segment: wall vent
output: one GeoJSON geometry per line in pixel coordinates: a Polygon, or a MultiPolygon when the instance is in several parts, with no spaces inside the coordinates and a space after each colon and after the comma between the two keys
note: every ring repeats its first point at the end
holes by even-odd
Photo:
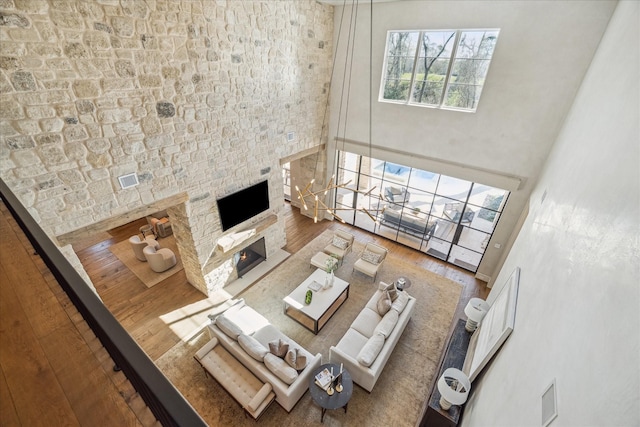
{"type": "Polygon", "coordinates": [[[295,132],[291,131],[292,132],[288,132],[286,136],[287,137],[287,141],[290,142],[295,140],[295,132]]]}
{"type": "Polygon", "coordinates": [[[130,188],[139,184],[138,178],[136,172],[118,177],[118,179],[122,189],[130,188]]]}
{"type": "Polygon", "coordinates": [[[542,426],[545,427],[549,426],[553,420],[557,417],[557,409],[556,386],[556,380],[554,379],[550,385],[546,388],[542,395],[542,426]]]}

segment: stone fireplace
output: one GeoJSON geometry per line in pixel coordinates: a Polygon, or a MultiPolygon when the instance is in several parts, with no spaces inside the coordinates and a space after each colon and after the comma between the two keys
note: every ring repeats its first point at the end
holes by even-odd
{"type": "Polygon", "coordinates": [[[266,253],[265,238],[263,237],[248,246],[235,253],[233,258],[238,277],[241,278],[250,271],[266,259],[266,253]]]}
{"type": "MultiPolygon", "coordinates": [[[[253,268],[272,255],[285,245],[284,219],[279,219],[276,212],[247,221],[244,231],[255,230],[255,234],[246,240],[231,243],[226,249],[217,244],[220,237],[208,240],[216,245],[213,249],[204,249],[209,256],[202,266],[196,265],[192,275],[188,277],[189,282],[208,296],[216,294],[220,290],[234,282],[249,271],[249,267],[253,268]],[[252,251],[263,257],[258,262],[251,258],[255,255],[252,251]],[[243,254],[244,251],[247,258],[238,264],[243,254]]],[[[241,231],[234,234],[242,233],[241,231]]]]}

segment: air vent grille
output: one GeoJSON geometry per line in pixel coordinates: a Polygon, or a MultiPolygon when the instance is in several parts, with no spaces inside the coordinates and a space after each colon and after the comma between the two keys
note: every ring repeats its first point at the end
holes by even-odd
{"type": "Polygon", "coordinates": [[[130,188],[139,184],[138,178],[136,172],[118,177],[122,189],[130,188]]]}

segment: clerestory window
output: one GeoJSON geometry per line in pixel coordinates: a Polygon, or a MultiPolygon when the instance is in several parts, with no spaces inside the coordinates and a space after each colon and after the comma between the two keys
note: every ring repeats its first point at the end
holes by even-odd
{"type": "Polygon", "coordinates": [[[388,34],[380,97],[380,101],[392,102],[468,111],[475,111],[477,107],[499,33],[499,29],[481,29],[477,30],[457,30],[389,31],[388,34]]]}

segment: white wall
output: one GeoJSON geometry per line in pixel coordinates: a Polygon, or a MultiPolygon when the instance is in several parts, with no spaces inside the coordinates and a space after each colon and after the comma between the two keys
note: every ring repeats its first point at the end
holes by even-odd
{"type": "MultiPolygon", "coordinates": [[[[403,160],[405,164],[499,187],[506,177],[517,177],[522,183],[512,194],[497,230],[478,271],[483,275],[492,276],[515,224],[525,204],[590,62],[615,5],[612,1],[572,1],[405,1],[373,4],[373,59],[371,68],[369,57],[369,5],[361,6],[358,12],[357,37],[346,132],[336,130],[339,108],[339,92],[332,91],[332,119],[330,137],[337,135],[356,141],[369,143],[369,70],[373,71],[372,145],[381,147],[377,157],[387,160],[403,160]],[[500,28],[500,34],[480,103],[476,113],[469,113],[377,102],[388,30],[457,29],[480,28],[500,28]],[[502,243],[503,249],[494,249],[493,243],[502,243]]],[[[346,7],[337,63],[344,64],[345,36],[350,8],[346,7]]],[[[344,71],[337,69],[334,78],[335,86],[340,87],[344,71]]],[[[336,8],[334,15],[336,32],[339,25],[342,8],[336,8]]]]}
{"type": "Polygon", "coordinates": [[[623,0],[617,7],[531,198],[530,213],[488,299],[493,299],[515,266],[521,267],[520,289],[514,331],[480,380],[472,385],[473,393],[465,409],[462,426],[541,426],[541,394],[555,377],[557,383],[558,417],[551,426],[640,426],[639,266],[640,172],[639,42],[640,2],[623,0]]]}

